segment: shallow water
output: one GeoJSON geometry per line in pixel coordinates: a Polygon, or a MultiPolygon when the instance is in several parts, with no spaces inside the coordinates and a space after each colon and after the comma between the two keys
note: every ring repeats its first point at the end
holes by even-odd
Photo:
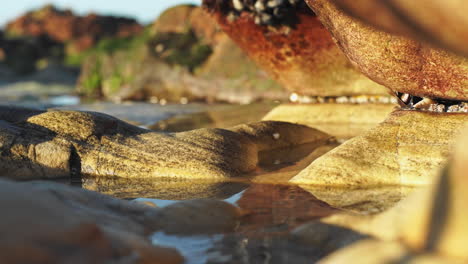
{"type": "Polygon", "coordinates": [[[156,245],[176,248],[186,259],[189,263],[313,263],[330,253],[364,237],[350,230],[332,229],[327,225],[317,221],[337,213],[348,212],[364,214],[374,213],[387,209],[406,195],[407,191],[402,188],[383,188],[368,190],[349,190],[308,186],[287,185],[288,180],[322,154],[336,146],[333,142],[324,146],[310,144],[291,149],[276,150],[275,153],[261,153],[260,165],[256,172],[244,177],[221,181],[158,179],[89,178],[82,179],[84,188],[112,195],[120,198],[152,203],[159,207],[166,207],[179,201],[198,199],[215,199],[227,202],[239,208],[243,214],[234,230],[226,233],[192,234],[168,234],[161,232],[150,234],[151,241],[156,245]],[[309,236],[303,237],[295,230],[307,223],[313,223],[309,236]],[[283,157],[279,162],[279,157],[283,157]]]}

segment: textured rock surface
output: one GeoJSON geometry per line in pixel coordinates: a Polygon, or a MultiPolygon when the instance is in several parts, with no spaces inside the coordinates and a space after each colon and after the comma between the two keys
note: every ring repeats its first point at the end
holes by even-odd
{"type": "Polygon", "coordinates": [[[415,1],[393,0],[377,1],[367,0],[363,1],[343,0],[333,0],[337,5],[349,14],[359,18],[366,22],[395,34],[401,34],[419,39],[463,54],[468,55],[468,17],[465,15],[468,11],[468,7],[461,2],[456,0],[442,1],[437,0],[423,1],[415,1]]]}
{"type": "Polygon", "coordinates": [[[275,108],[266,115],[262,120],[281,121],[295,123],[313,127],[325,132],[339,139],[348,139],[357,136],[374,127],[379,123],[382,122],[395,107],[394,105],[364,104],[360,105],[352,104],[285,104],[275,108]]]}
{"type": "Polygon", "coordinates": [[[263,122],[237,126],[229,130],[219,129],[203,129],[173,134],[163,134],[133,126],[117,119],[103,114],[89,112],[63,111],[42,112],[3,107],[0,114],[2,153],[2,175],[18,179],[66,177],[78,178],[83,175],[131,177],[136,178],[161,177],[204,178],[221,178],[234,176],[253,170],[257,165],[259,151],[285,147],[313,142],[325,142],[330,139],[328,135],[315,129],[282,122],[263,122]]]}
{"type": "MultiPolygon", "coordinates": [[[[219,11],[214,11],[217,7],[211,7],[214,16],[222,28],[241,48],[245,50],[256,63],[263,68],[276,80],[289,90],[303,94],[324,96],[329,95],[376,94],[386,94],[386,89],[370,80],[355,70],[333,41],[330,34],[311,11],[306,9],[297,9],[297,16],[300,22],[292,28],[278,28],[274,29],[264,26],[255,25],[254,17],[244,11],[240,17],[232,21],[227,15],[219,11]]],[[[208,4],[216,1],[204,1],[208,4]]]]}
{"type": "Polygon", "coordinates": [[[394,91],[416,95],[422,97],[439,98],[455,100],[468,100],[468,58],[460,57],[445,51],[433,48],[405,38],[389,34],[375,29],[340,12],[329,0],[306,0],[310,5],[327,29],[331,32],[337,43],[352,63],[362,72],[375,81],[394,91]]]}
{"type": "Polygon", "coordinates": [[[394,185],[419,185],[429,183],[449,157],[450,151],[456,137],[468,120],[468,115],[462,114],[435,114],[412,111],[394,111],[386,121],[364,134],[348,141],[315,161],[307,168],[291,180],[292,183],[301,184],[342,186],[371,186],[394,185]]]}

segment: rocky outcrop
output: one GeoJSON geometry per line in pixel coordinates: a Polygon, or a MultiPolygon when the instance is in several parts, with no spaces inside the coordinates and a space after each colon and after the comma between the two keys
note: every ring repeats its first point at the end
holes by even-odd
{"type": "MultiPolygon", "coordinates": [[[[166,101],[191,101],[196,100],[238,102],[246,103],[264,98],[273,99],[286,99],[287,95],[280,86],[271,80],[259,69],[248,58],[223,32],[219,30],[216,24],[201,8],[189,5],[181,5],[167,10],[156,20],[147,33],[133,39],[129,45],[120,45],[120,48],[93,53],[84,63],[79,83],[80,90],[83,94],[91,96],[99,95],[115,101],[126,100],[150,100],[156,102],[160,100],[166,101]]],[[[109,46],[119,46],[118,42],[108,42],[109,46]]]]}
{"type": "MultiPolygon", "coordinates": [[[[235,6],[227,4],[233,1],[217,1],[205,0],[204,4],[222,28],[257,64],[268,72],[272,78],[276,80],[290,91],[305,95],[326,96],[371,94],[386,94],[385,88],[375,83],[356,71],[333,40],[330,34],[310,9],[300,4],[303,1],[296,1],[297,7],[288,7],[286,15],[278,14],[270,14],[266,9],[262,14],[257,14],[257,7],[250,6],[256,1],[235,1],[242,3],[243,7],[237,10],[235,6]],[[270,26],[264,25],[258,19],[265,16],[277,21],[270,26]],[[290,24],[292,15],[294,23],[290,24]]],[[[289,5],[289,1],[280,1],[281,5],[289,5]]],[[[257,1],[262,6],[264,1],[257,1]]]]}
{"type": "Polygon", "coordinates": [[[370,78],[395,92],[406,93],[421,97],[436,98],[446,100],[468,100],[468,59],[443,50],[433,48],[406,38],[386,33],[371,27],[346,15],[328,0],[307,0],[324,25],[332,34],[340,47],[352,63],[362,72],[370,78]]]}
{"type": "Polygon", "coordinates": [[[1,127],[2,156],[0,162],[2,176],[17,179],[52,178],[69,177],[76,179],[86,176],[144,178],[180,178],[223,179],[244,174],[257,168],[258,152],[308,143],[325,143],[332,137],[315,129],[283,122],[263,122],[237,126],[229,129],[202,129],[172,134],[163,134],[140,128],[103,114],[88,112],[66,111],[54,111],[46,112],[23,109],[3,107],[0,112],[1,127]]]}
{"type": "Polygon", "coordinates": [[[92,14],[81,16],[75,15],[71,10],[61,10],[51,5],[49,5],[37,10],[31,11],[11,22],[7,24],[5,31],[10,35],[19,36],[23,36],[46,37],[57,42],[68,45],[68,52],[77,53],[85,50],[95,45],[100,39],[108,37],[129,37],[141,32],[144,28],[134,20],[121,17],[103,16],[92,14]]]}

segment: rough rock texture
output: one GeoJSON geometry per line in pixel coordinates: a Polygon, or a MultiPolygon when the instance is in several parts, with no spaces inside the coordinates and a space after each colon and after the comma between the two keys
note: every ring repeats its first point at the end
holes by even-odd
{"type": "Polygon", "coordinates": [[[128,37],[139,33],[144,29],[135,20],[121,17],[103,16],[92,14],[82,17],[74,14],[68,10],[60,10],[50,5],[37,10],[31,11],[11,22],[7,25],[5,31],[11,35],[36,36],[44,36],[61,43],[69,45],[68,49],[78,52],[82,51],[91,47],[100,39],[107,37],[128,37]]]}
{"type": "Polygon", "coordinates": [[[172,134],[163,134],[140,128],[103,114],[88,112],[66,111],[57,111],[45,112],[3,107],[0,113],[0,137],[2,155],[0,164],[2,176],[18,179],[67,177],[78,178],[82,175],[109,176],[140,178],[158,177],[191,178],[222,178],[234,176],[253,170],[257,165],[259,151],[285,147],[313,142],[325,142],[330,139],[328,135],[315,129],[282,122],[263,122],[237,126],[229,130],[219,129],[202,129],[172,134]]]}
{"type": "Polygon", "coordinates": [[[441,1],[437,0],[423,1],[415,1],[393,0],[378,1],[366,0],[362,1],[344,0],[333,0],[343,11],[364,21],[394,34],[401,34],[419,39],[468,56],[468,19],[466,15],[468,11],[468,7],[461,2],[456,0],[441,1]]]}
{"type": "Polygon", "coordinates": [[[364,134],[348,141],[315,161],[307,168],[291,180],[292,183],[300,184],[346,186],[369,186],[396,185],[419,185],[429,183],[448,158],[455,138],[468,120],[468,114],[435,114],[413,111],[394,111],[386,121],[364,134]]]}
{"type": "Polygon", "coordinates": [[[401,37],[389,34],[375,29],[344,14],[327,0],[306,0],[315,12],[327,29],[331,32],[337,43],[352,63],[362,72],[375,81],[396,92],[407,93],[421,97],[440,98],[450,100],[468,100],[468,59],[401,37]]]}
{"type": "Polygon", "coordinates": [[[284,104],[275,108],[266,115],[262,120],[281,121],[295,123],[313,127],[325,132],[339,139],[348,139],[357,136],[374,127],[379,123],[386,119],[388,115],[395,107],[394,105],[376,104],[364,104],[360,105],[352,104],[284,104]]]}
{"type": "MultiPolygon", "coordinates": [[[[221,27],[258,65],[264,69],[276,80],[289,90],[301,94],[326,96],[327,95],[385,94],[386,89],[370,80],[355,70],[333,41],[331,35],[314,14],[309,9],[297,9],[297,16],[300,22],[292,28],[284,27],[274,28],[256,25],[253,17],[250,13],[244,12],[237,18],[233,20],[226,14],[213,7],[211,11],[221,27]]],[[[205,1],[206,4],[215,1],[205,1]]]]}
{"type": "Polygon", "coordinates": [[[82,72],[79,83],[80,91],[86,95],[101,95],[112,100],[162,100],[167,101],[194,100],[221,101],[246,103],[262,99],[287,99],[287,93],[251,61],[243,51],[232,42],[226,34],[219,30],[214,20],[201,8],[189,5],[180,5],[167,10],[154,22],[149,31],[135,38],[129,45],[103,52],[98,52],[89,56],[83,63],[82,72]]]}

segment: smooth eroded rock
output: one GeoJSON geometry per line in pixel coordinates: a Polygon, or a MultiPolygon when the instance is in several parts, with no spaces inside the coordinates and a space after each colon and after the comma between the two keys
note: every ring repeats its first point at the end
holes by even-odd
{"type": "Polygon", "coordinates": [[[456,137],[461,131],[468,120],[468,114],[437,114],[413,111],[394,111],[388,119],[373,129],[362,135],[348,141],[316,160],[307,168],[291,180],[291,183],[309,185],[344,186],[365,186],[370,187],[394,185],[422,185],[430,183],[435,175],[439,172],[448,158],[456,137]]]}
{"type": "Polygon", "coordinates": [[[98,113],[71,111],[32,112],[28,115],[22,112],[23,119],[14,120],[15,112],[5,106],[5,115],[11,114],[0,125],[1,150],[4,154],[1,158],[2,175],[18,179],[69,177],[78,178],[82,175],[135,178],[151,178],[155,177],[217,179],[241,175],[251,171],[257,167],[259,151],[287,147],[314,142],[326,142],[332,137],[322,132],[308,127],[282,122],[264,122],[242,125],[229,129],[202,129],[172,134],[159,133],[133,126],[110,116],[98,113]]]}

